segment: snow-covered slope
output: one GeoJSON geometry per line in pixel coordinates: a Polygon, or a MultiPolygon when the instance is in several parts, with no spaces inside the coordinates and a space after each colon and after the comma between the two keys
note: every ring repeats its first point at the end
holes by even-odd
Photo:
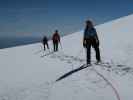
{"type": "MultiPolygon", "coordinates": [[[[85,63],[85,51],[82,46],[82,42],[83,32],[77,32],[67,36],[65,36],[61,39],[62,43],[62,49],[61,46],[59,52],[54,53],[50,55],[42,56],[50,51],[43,52],[41,43],[34,44],[17,47],[10,48],[6,49],[1,49],[0,52],[0,100],[75,100],[118,100],[132,100],[133,96],[132,94],[133,90],[133,71],[132,67],[133,63],[133,42],[132,38],[133,30],[132,26],[133,20],[133,14],[125,17],[96,26],[100,40],[100,46],[102,59],[105,64],[103,65],[92,65],[94,66],[79,71],[56,83],[55,80],[64,74],[76,68],[85,63]]],[[[92,57],[92,61],[95,62],[95,57],[94,59],[95,54],[93,52],[92,57]]],[[[52,52],[52,45],[51,40],[49,43],[51,47],[52,52]]]]}

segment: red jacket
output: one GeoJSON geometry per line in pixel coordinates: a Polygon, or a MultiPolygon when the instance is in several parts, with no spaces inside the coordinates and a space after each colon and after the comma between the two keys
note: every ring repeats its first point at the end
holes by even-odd
{"type": "Polygon", "coordinates": [[[58,33],[54,33],[52,38],[53,42],[60,42],[60,35],[58,33]]]}

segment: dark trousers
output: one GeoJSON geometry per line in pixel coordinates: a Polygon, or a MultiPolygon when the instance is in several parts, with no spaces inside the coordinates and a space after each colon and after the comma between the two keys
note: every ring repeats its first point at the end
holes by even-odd
{"type": "Polygon", "coordinates": [[[44,43],[43,46],[44,44],[44,52],[46,49],[45,45],[46,47],[47,45],[47,49],[49,49],[49,47],[48,43],[44,43]]]}
{"type": "Polygon", "coordinates": [[[93,47],[96,53],[96,59],[98,62],[101,61],[100,54],[99,46],[96,42],[96,40],[92,38],[92,39],[87,40],[86,49],[87,47],[87,64],[90,64],[91,62],[91,47],[93,47]]]}
{"type": "Polygon", "coordinates": [[[54,51],[58,51],[58,42],[53,42],[53,45],[54,51]]]}

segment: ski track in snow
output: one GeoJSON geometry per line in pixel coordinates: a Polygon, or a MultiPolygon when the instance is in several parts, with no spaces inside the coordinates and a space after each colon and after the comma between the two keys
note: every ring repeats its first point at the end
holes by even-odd
{"type": "MultiPolygon", "coordinates": [[[[104,70],[106,70],[110,72],[114,72],[114,73],[122,76],[128,74],[133,74],[133,68],[128,66],[127,65],[118,63],[118,65],[115,61],[115,64],[112,60],[109,62],[103,62],[103,64],[100,64],[101,68],[104,70]]],[[[71,64],[71,66],[75,66],[73,65],[77,62],[79,64],[83,64],[87,61],[85,59],[81,59],[81,58],[70,55],[67,55],[64,53],[59,52],[61,53],[54,53],[56,54],[52,53],[53,54],[49,55],[48,56],[53,59],[57,59],[68,64],[71,64]]],[[[95,63],[95,61],[92,61],[92,63],[95,63]]]]}

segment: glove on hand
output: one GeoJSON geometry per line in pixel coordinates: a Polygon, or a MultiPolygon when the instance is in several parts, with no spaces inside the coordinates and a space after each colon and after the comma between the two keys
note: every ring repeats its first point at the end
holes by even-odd
{"type": "Polygon", "coordinates": [[[83,40],[83,47],[86,48],[86,42],[87,41],[83,40]]]}

